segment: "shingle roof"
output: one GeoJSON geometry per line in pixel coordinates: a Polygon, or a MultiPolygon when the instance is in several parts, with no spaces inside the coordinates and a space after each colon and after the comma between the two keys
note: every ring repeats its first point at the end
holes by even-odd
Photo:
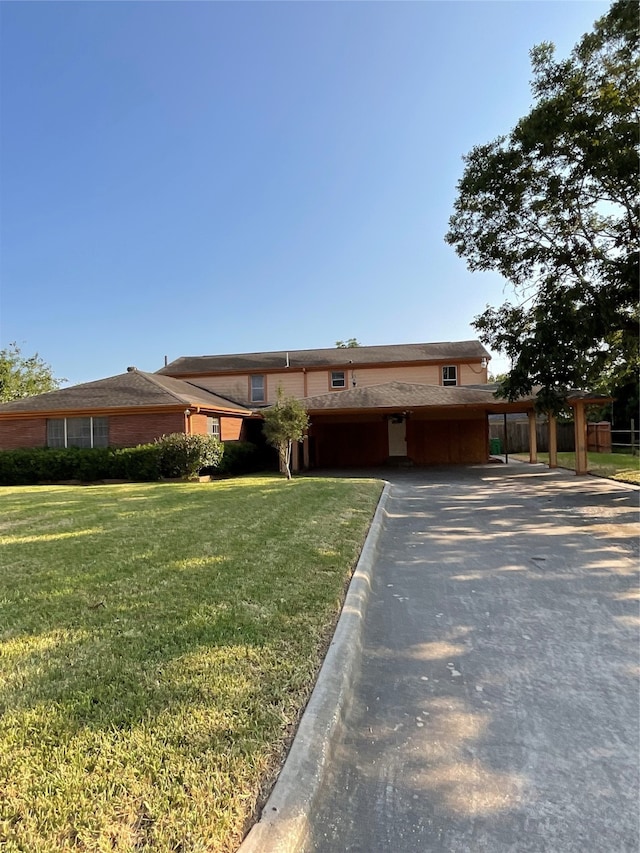
{"type": "Polygon", "coordinates": [[[457,361],[490,359],[490,354],[478,340],[471,341],[426,343],[317,349],[180,357],[156,372],[161,375],[187,375],[206,373],[285,369],[289,365],[290,369],[353,365],[358,366],[399,362],[457,361]]]}
{"type": "Polygon", "coordinates": [[[396,408],[429,407],[465,405],[491,405],[496,403],[492,386],[483,390],[466,386],[441,386],[396,382],[391,382],[379,385],[353,388],[305,398],[302,402],[305,408],[310,411],[386,408],[396,408]]]}
{"type": "Polygon", "coordinates": [[[236,411],[240,414],[250,414],[248,409],[183,380],[133,370],[129,372],[93,382],[85,383],[6,403],[0,405],[0,414],[74,410],[90,410],[126,407],[130,408],[178,405],[197,406],[213,410],[236,411]]]}

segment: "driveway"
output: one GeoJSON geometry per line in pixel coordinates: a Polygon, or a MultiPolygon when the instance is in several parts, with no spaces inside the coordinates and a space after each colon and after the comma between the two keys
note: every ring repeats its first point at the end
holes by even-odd
{"type": "Polygon", "coordinates": [[[362,666],[329,777],[324,785],[306,853],[437,853],[528,851],[614,853],[639,850],[638,813],[639,777],[638,490],[614,482],[515,463],[459,469],[435,469],[394,475],[366,621],[362,666]]]}

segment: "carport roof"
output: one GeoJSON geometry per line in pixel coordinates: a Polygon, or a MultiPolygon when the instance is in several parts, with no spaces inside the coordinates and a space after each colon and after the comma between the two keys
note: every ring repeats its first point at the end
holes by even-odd
{"type": "MultiPolygon", "coordinates": [[[[539,387],[535,387],[531,394],[512,401],[495,396],[496,384],[483,385],[447,386],[407,383],[395,381],[378,385],[358,387],[342,390],[337,390],[320,395],[304,398],[301,402],[307,411],[322,412],[350,412],[375,409],[402,410],[421,408],[444,408],[457,407],[480,408],[495,414],[508,413],[524,413],[534,410],[539,387]]],[[[610,401],[611,397],[583,390],[570,390],[567,396],[567,403],[572,406],[579,404],[602,404],[610,401]]]]}
{"type": "MultiPolygon", "coordinates": [[[[494,395],[495,385],[482,389],[477,386],[446,386],[405,383],[395,381],[379,385],[353,388],[305,398],[302,402],[307,411],[339,411],[365,409],[403,409],[423,407],[478,406],[492,408],[503,408],[508,401],[496,399],[494,395]]],[[[532,396],[521,400],[527,410],[534,402],[532,396]]]]}

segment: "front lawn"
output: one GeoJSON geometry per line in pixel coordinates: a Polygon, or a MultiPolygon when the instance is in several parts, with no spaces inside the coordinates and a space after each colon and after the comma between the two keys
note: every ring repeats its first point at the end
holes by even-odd
{"type": "Polygon", "coordinates": [[[313,683],[382,487],[375,480],[300,478],[288,483],[278,477],[262,476],[205,484],[152,484],[81,487],[0,488],[0,847],[6,853],[68,851],[215,851],[221,853],[235,849],[277,769],[313,683]]]}
{"type": "MultiPolygon", "coordinates": [[[[640,484],[640,457],[622,453],[597,453],[589,452],[588,457],[588,468],[590,473],[619,481],[640,484]]],[[[575,452],[558,452],[558,466],[575,470],[575,452]]],[[[538,460],[548,464],[548,453],[539,453],[538,460]]],[[[516,454],[514,456],[525,461],[529,459],[528,455],[516,454]]]]}

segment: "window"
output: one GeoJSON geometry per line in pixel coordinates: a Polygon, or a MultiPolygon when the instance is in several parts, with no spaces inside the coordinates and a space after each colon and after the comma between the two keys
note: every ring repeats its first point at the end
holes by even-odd
{"type": "Polygon", "coordinates": [[[345,388],[346,386],[345,371],[332,371],[331,376],[331,388],[345,388]]]}
{"type": "Polygon", "coordinates": [[[207,433],[219,439],[220,439],[220,419],[216,417],[207,416],[207,433]]]}
{"type": "Polygon", "coordinates": [[[444,366],[442,369],[442,386],[453,386],[457,385],[457,368],[454,364],[454,366],[444,366]]]}
{"type": "Polygon", "coordinates": [[[252,375],[250,378],[250,398],[251,402],[265,402],[265,379],[264,375],[252,375]]]}
{"type": "Polygon", "coordinates": [[[104,417],[89,417],[77,418],[47,419],[47,446],[59,448],[76,447],[85,448],[104,447],[108,446],[108,419],[104,417]]]}

